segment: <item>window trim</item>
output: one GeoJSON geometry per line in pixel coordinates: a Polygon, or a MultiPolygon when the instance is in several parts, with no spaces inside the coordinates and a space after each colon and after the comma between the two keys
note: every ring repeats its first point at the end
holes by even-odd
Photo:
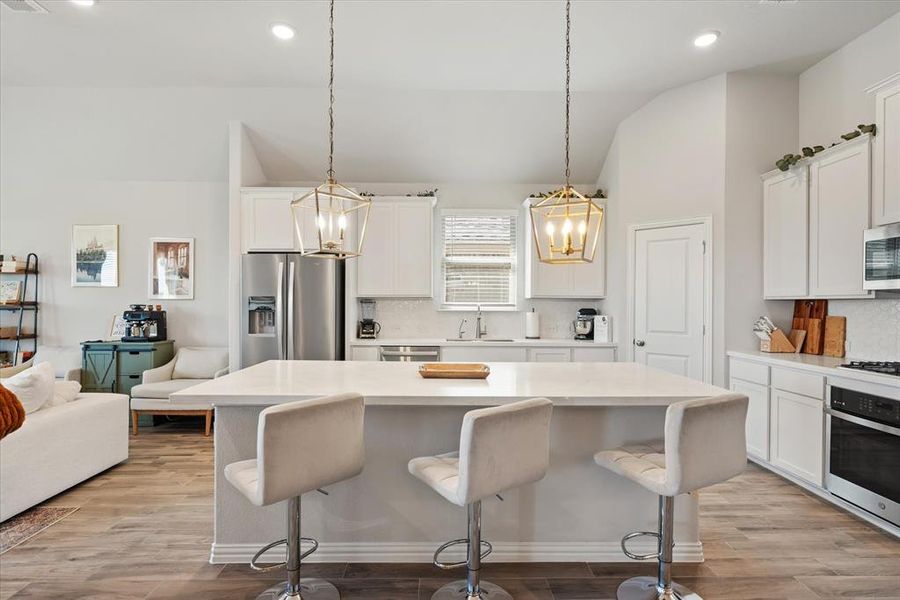
{"type": "Polygon", "coordinates": [[[477,310],[477,304],[449,304],[445,302],[445,288],[446,282],[444,268],[445,264],[444,249],[444,216],[478,216],[507,217],[512,218],[515,238],[512,248],[514,253],[511,262],[512,273],[510,284],[510,304],[500,305],[487,305],[481,307],[482,312],[514,312],[519,310],[519,289],[520,242],[519,221],[521,217],[520,211],[513,209],[449,208],[443,208],[439,210],[435,243],[437,264],[436,275],[437,283],[435,287],[438,292],[436,298],[437,310],[451,312],[473,312],[477,310]]]}

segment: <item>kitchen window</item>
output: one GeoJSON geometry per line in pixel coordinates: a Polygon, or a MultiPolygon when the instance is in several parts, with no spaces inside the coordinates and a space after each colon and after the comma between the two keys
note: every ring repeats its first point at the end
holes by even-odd
{"type": "Polygon", "coordinates": [[[442,308],[453,310],[470,310],[480,306],[486,309],[516,309],[516,213],[512,211],[457,210],[442,212],[441,220],[442,234],[442,308]]]}

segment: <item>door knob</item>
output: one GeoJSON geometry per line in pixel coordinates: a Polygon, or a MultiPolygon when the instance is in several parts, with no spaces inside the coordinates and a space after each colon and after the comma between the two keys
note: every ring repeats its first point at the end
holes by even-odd
{"type": "Polygon", "coordinates": [[[634,340],[634,344],[639,347],[641,347],[645,346],[645,341],[643,340],[636,340],[638,339],[634,340]]]}

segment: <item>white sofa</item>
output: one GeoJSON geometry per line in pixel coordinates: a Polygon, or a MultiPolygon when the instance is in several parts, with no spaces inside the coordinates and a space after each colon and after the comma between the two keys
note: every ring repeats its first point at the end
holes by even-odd
{"type": "Polygon", "coordinates": [[[205,417],[205,435],[210,436],[213,408],[208,402],[189,404],[173,404],[169,398],[170,394],[221,376],[228,373],[228,353],[226,348],[198,347],[181,347],[171,361],[159,367],[145,371],[142,376],[142,383],[133,387],[131,393],[132,434],[138,435],[138,419],[141,414],[172,415],[199,415],[205,417]]]}
{"type": "Polygon", "coordinates": [[[38,364],[49,362],[53,365],[56,379],[61,380],[80,382],[81,377],[82,354],[79,348],[69,347],[40,346],[33,357],[20,365],[0,369],[0,378],[7,378],[38,364]]]}
{"type": "Polygon", "coordinates": [[[58,406],[43,408],[27,415],[22,427],[0,440],[0,521],[4,521],[29,508],[123,461],[128,458],[128,397],[120,394],[79,394],[75,400],[58,406]]]}

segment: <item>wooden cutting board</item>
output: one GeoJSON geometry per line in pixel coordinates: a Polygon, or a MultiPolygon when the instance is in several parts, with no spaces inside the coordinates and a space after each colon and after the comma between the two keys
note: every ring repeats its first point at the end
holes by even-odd
{"type": "Polygon", "coordinates": [[[823,350],[824,355],[843,358],[844,354],[846,334],[846,317],[838,316],[828,316],[825,320],[824,347],[823,350]]]}
{"type": "Polygon", "coordinates": [[[803,345],[802,352],[809,354],[822,355],[824,348],[824,320],[815,318],[804,319],[807,335],[803,345]]]}
{"type": "Polygon", "coordinates": [[[796,300],[795,303],[792,324],[792,329],[803,330],[807,331],[807,335],[804,341],[801,351],[808,354],[822,354],[824,349],[824,323],[827,313],[828,300],[796,300]]]}

